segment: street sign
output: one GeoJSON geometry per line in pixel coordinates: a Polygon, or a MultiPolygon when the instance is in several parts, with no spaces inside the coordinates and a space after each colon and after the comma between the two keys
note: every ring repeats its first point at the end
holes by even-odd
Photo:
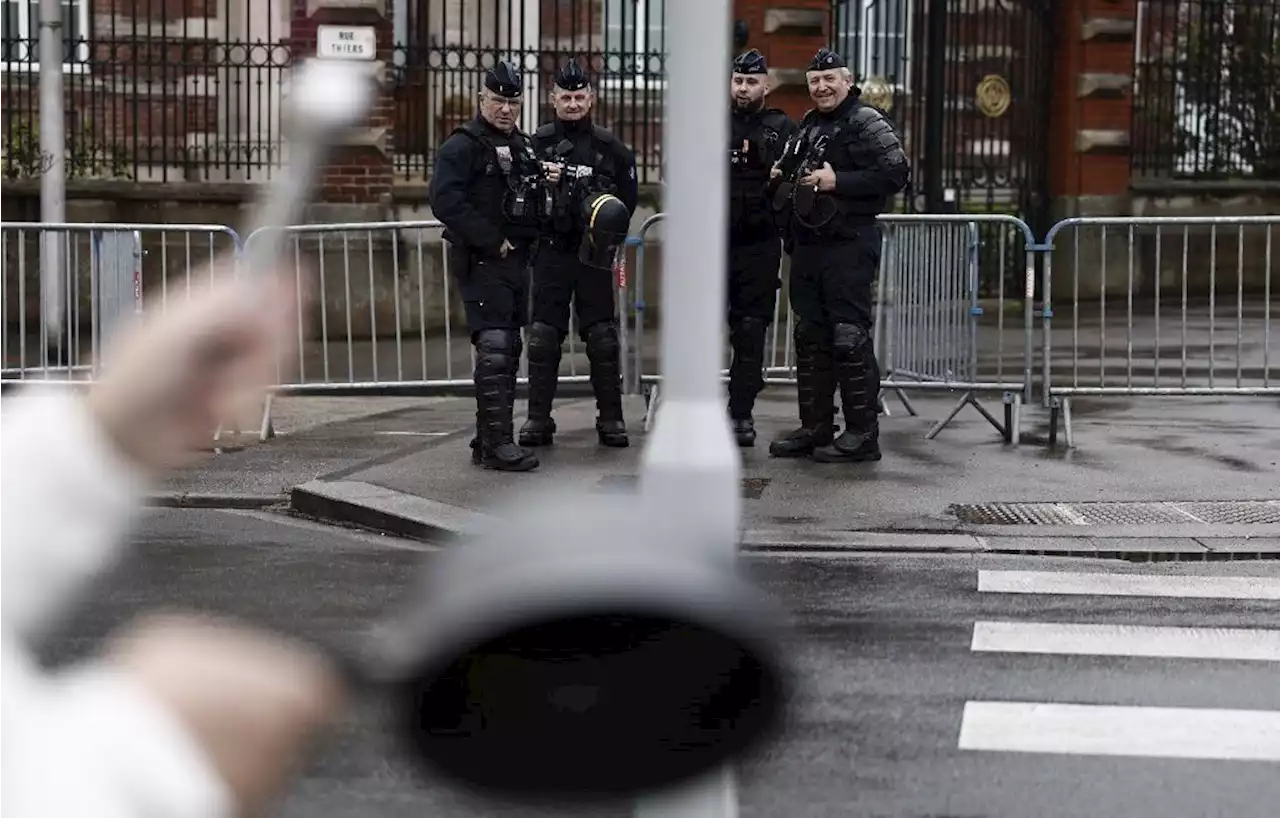
{"type": "Polygon", "coordinates": [[[371,26],[349,26],[319,25],[317,29],[317,56],[323,58],[350,60],[366,60],[371,61],[376,59],[377,49],[375,29],[371,26]]]}

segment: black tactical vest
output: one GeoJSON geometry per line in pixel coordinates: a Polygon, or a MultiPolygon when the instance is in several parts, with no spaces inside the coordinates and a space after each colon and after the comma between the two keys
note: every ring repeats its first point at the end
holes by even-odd
{"type": "Polygon", "coordinates": [[[486,215],[505,224],[507,234],[513,238],[536,238],[543,221],[550,212],[546,192],[541,183],[541,169],[528,137],[516,130],[506,138],[473,120],[454,130],[464,133],[485,147],[478,154],[472,169],[475,180],[472,187],[473,203],[486,215]]]}
{"type": "Polygon", "coordinates": [[[554,191],[550,228],[553,232],[574,242],[585,227],[581,217],[581,203],[592,194],[599,192],[616,193],[616,185],[612,177],[614,170],[615,137],[606,129],[592,124],[589,137],[581,133],[570,136],[556,121],[542,125],[535,131],[533,143],[536,154],[541,161],[561,163],[567,167],[554,191]],[[563,145],[564,140],[572,143],[572,148],[566,152],[563,145]]]}
{"type": "Polygon", "coordinates": [[[730,133],[730,223],[732,231],[746,233],[772,229],[766,188],[772,164],[780,157],[783,147],[782,134],[786,124],[786,113],[776,109],[767,109],[761,112],[745,114],[732,113],[730,133]],[[749,146],[743,151],[744,139],[749,146]]]}

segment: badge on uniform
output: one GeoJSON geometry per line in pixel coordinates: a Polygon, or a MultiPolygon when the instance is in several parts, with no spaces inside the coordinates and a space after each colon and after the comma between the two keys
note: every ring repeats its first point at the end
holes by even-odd
{"type": "Polygon", "coordinates": [[[498,157],[499,163],[502,167],[504,172],[508,172],[513,164],[511,147],[505,146],[496,146],[496,152],[498,157]]]}

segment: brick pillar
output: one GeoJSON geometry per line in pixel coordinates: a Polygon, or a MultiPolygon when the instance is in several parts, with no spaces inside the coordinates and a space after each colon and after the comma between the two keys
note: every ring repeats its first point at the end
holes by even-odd
{"type": "Polygon", "coordinates": [[[786,0],[781,4],[767,0],[734,0],[734,19],[744,21],[748,28],[748,41],[745,49],[756,48],[767,58],[772,88],[769,102],[797,120],[810,106],[804,70],[818,49],[829,44],[830,0],[786,0]]]}
{"type": "Polygon", "coordinates": [[[394,118],[394,103],[389,84],[388,68],[392,61],[393,37],[391,0],[293,0],[292,43],[295,61],[317,55],[317,27],[324,25],[374,27],[377,47],[376,59],[367,63],[370,73],[380,80],[380,92],[366,126],[355,131],[347,143],[336,149],[327,168],[309,220],[323,222],[383,220],[390,217],[393,174],[391,137],[394,118]]]}
{"type": "MultiPolygon", "coordinates": [[[[1050,180],[1053,220],[1076,216],[1125,215],[1131,213],[1130,178],[1130,137],[1132,125],[1136,0],[1063,0],[1058,11],[1057,29],[1059,38],[1052,119],[1050,180]]],[[[1105,249],[1101,231],[1085,230],[1069,242],[1059,241],[1055,256],[1054,272],[1080,270],[1078,283],[1065,273],[1053,276],[1053,293],[1061,304],[1078,292],[1084,300],[1099,294],[1104,279],[1109,292],[1124,292],[1129,272],[1124,231],[1110,231],[1105,249]]]]}
{"type": "Polygon", "coordinates": [[[1057,27],[1060,39],[1056,60],[1050,179],[1057,217],[1127,211],[1130,176],[1130,137],[1133,108],[1132,87],[1134,72],[1135,0],[1065,0],[1059,5],[1057,27]]]}

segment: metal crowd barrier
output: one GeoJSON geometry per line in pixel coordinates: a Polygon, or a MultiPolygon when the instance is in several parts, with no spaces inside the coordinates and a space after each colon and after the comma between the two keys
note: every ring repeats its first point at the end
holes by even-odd
{"type": "MultiPolygon", "coordinates": [[[[439,220],[298,225],[286,228],[286,252],[296,276],[298,304],[313,313],[308,337],[299,324],[299,351],[287,374],[282,370],[277,391],[335,393],[406,390],[415,391],[471,386],[475,355],[467,333],[463,308],[449,264],[446,244],[439,234],[443,227],[439,220]],[[310,293],[303,293],[304,270],[309,277],[310,293]]],[[[562,362],[562,383],[587,383],[588,375],[579,373],[581,352],[575,317],[571,315],[567,354],[562,362]]],[[[247,237],[246,248],[264,234],[261,229],[247,237]]],[[[520,383],[527,383],[526,364],[522,361],[520,383]]]]}
{"type": "MultiPolygon", "coordinates": [[[[0,349],[3,364],[0,379],[3,383],[38,383],[44,386],[83,387],[97,377],[104,362],[101,350],[121,323],[154,303],[161,309],[174,300],[184,298],[209,280],[202,275],[213,272],[215,261],[234,266],[242,245],[238,234],[227,226],[130,223],[61,223],[11,222],[0,225],[0,311],[3,315],[0,349]]],[[[242,432],[223,425],[212,431],[212,450],[226,450],[225,434],[242,432]]],[[[255,431],[264,435],[265,424],[255,431]]]]}
{"type": "MultiPolygon", "coordinates": [[[[1275,396],[1280,392],[1272,361],[1276,255],[1275,228],[1280,216],[1163,218],[1123,217],[1067,219],[1054,225],[1040,244],[1023,221],[1005,215],[883,215],[884,240],[876,290],[876,349],[882,364],[882,397],[896,395],[912,415],[911,391],[958,393],[958,402],[926,435],[932,439],[967,406],[974,406],[1010,443],[1019,441],[1020,408],[1032,400],[1035,378],[1050,419],[1049,444],[1055,445],[1060,424],[1072,446],[1071,401],[1085,396],[1275,396]],[[1001,423],[978,400],[988,394],[1001,394],[1006,414],[1001,423]],[[1043,257],[1041,325],[1035,326],[1036,257],[1043,257]]],[[[325,394],[471,388],[474,358],[437,221],[300,225],[285,229],[305,320],[298,325],[299,351],[274,391],[325,394]]],[[[7,223],[0,230],[3,381],[83,386],[98,374],[103,342],[127,314],[184,296],[200,284],[214,261],[239,255],[261,232],[242,242],[232,229],[219,225],[7,223]],[[44,260],[57,255],[66,271],[61,278],[47,274],[44,260]]],[[[646,429],[659,403],[656,359],[647,347],[646,260],[661,213],[648,217],[626,244],[634,253],[634,271],[624,250],[615,261],[625,390],[648,397],[646,429]]],[[[764,375],[769,384],[794,384],[792,319],[785,286],[778,296],[764,375]]],[[[574,317],[562,366],[562,382],[589,383],[574,317]]],[[[264,438],[271,434],[269,401],[259,431],[264,438]]],[[[527,383],[527,362],[521,361],[520,383],[527,383]]]]}
{"type": "MultiPolygon", "coordinates": [[[[884,235],[876,292],[875,346],[882,365],[882,390],[896,394],[911,415],[918,414],[906,393],[911,390],[959,392],[961,396],[950,412],[925,434],[934,439],[966,406],[973,406],[1007,441],[1019,443],[1022,404],[1032,401],[1035,261],[1036,244],[1030,228],[1021,220],[1006,215],[941,215],[882,215],[884,235]],[[980,242],[996,249],[995,263],[988,265],[993,291],[984,299],[980,274],[980,242]],[[1004,406],[1004,421],[999,420],[978,400],[981,394],[1000,393],[1004,406]],[[1018,291],[1007,292],[1006,281],[1013,278],[1024,283],[1018,291]],[[1010,254],[1017,259],[1016,275],[1007,275],[1010,254]]],[[[634,392],[646,391],[648,406],[645,428],[650,426],[661,394],[657,376],[645,374],[645,254],[649,231],[665,218],[661,212],[646,219],[629,243],[637,248],[637,281],[632,350],[634,376],[628,387],[634,392]]],[[[767,384],[795,384],[792,347],[793,318],[784,287],[777,297],[765,372],[767,384]]],[[[727,360],[721,376],[728,376],[727,360]]]]}
{"type": "Polygon", "coordinates": [[[240,239],[232,229],[219,225],[131,224],[110,223],[88,224],[10,222],[0,225],[0,251],[4,259],[0,275],[0,310],[4,317],[0,343],[4,366],[0,375],[5,382],[37,379],[46,384],[82,384],[96,376],[101,366],[101,348],[120,321],[154,301],[160,305],[199,286],[198,273],[220,258],[233,263],[240,247],[240,239]],[[50,276],[60,265],[64,274],[50,276]]]}
{"type": "Polygon", "coordinates": [[[1046,237],[1043,288],[1045,295],[1040,341],[1044,405],[1050,410],[1050,446],[1055,445],[1060,421],[1069,447],[1074,445],[1071,423],[1071,400],[1082,396],[1280,396],[1280,373],[1273,374],[1272,349],[1280,344],[1273,331],[1276,268],[1280,263],[1275,237],[1279,215],[1237,217],[1134,217],[1070,218],[1053,225],[1046,237]]]}

